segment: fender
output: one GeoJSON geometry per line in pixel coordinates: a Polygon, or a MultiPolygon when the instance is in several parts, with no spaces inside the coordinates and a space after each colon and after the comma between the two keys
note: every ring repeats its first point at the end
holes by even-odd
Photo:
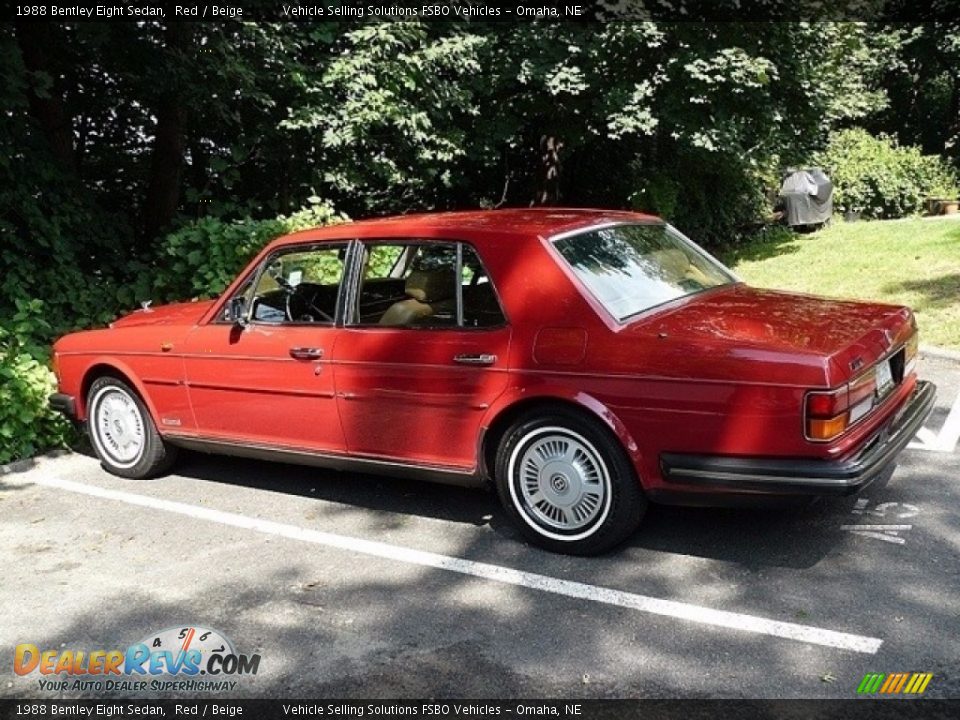
{"type": "MultiPolygon", "coordinates": [[[[553,383],[544,384],[538,383],[535,388],[516,386],[508,387],[497,399],[485,413],[480,425],[481,430],[477,448],[481,448],[485,435],[503,413],[522,402],[527,402],[532,400],[553,401],[560,400],[580,406],[605,424],[620,441],[638,472],[641,467],[642,451],[623,422],[613,411],[592,395],[581,390],[561,384],[553,383]]],[[[482,458],[482,454],[478,454],[478,458],[482,458]]]]}
{"type": "MultiPolygon", "coordinates": [[[[81,377],[80,389],[87,385],[89,374],[94,367],[109,367],[121,375],[134,387],[146,406],[156,427],[160,427],[158,420],[159,415],[152,399],[140,379],[130,366],[116,356],[104,356],[100,355],[91,358],[85,365],[81,377]]],[[[78,391],[77,404],[77,419],[83,421],[87,420],[86,396],[81,396],[78,391]]]]}

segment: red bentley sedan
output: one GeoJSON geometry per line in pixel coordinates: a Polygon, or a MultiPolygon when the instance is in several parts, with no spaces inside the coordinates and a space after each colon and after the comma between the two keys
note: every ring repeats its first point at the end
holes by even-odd
{"type": "Polygon", "coordinates": [[[103,329],[66,335],[53,347],[60,392],[50,398],[53,406],[86,425],[104,468],[128,479],[156,476],[171,467],[179,448],[476,484],[493,482],[511,519],[529,539],[552,550],[580,554],[598,553],[626,539],[637,527],[649,501],[710,504],[856,492],[876,477],[904,448],[931,410],[935,387],[916,377],[917,331],[908,307],[838,301],[749,287],[678,231],[655,217],[616,211],[542,209],[432,214],[375,220],[305,231],[277,239],[262,251],[218,299],[138,310],[103,329]]]}

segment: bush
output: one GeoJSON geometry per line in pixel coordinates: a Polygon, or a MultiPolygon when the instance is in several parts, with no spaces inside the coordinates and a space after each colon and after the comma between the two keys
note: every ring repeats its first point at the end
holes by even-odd
{"type": "Polygon", "coordinates": [[[48,396],[55,391],[55,379],[53,373],[42,362],[26,351],[8,331],[0,326],[0,463],[5,463],[32,455],[55,446],[64,445],[71,432],[70,423],[48,407],[48,396]]]}
{"type": "Polygon", "coordinates": [[[163,238],[157,260],[117,260],[123,254],[108,251],[105,244],[96,245],[87,268],[63,245],[70,234],[65,227],[55,227],[37,236],[45,249],[52,242],[52,260],[44,262],[32,256],[14,228],[0,219],[0,237],[11,241],[0,252],[0,296],[0,383],[0,463],[7,463],[65,443],[76,435],[68,421],[48,407],[48,396],[55,391],[55,377],[47,366],[49,342],[72,329],[105,324],[143,299],[176,300],[220,294],[243,266],[266,244],[281,234],[348,220],[318,198],[311,198],[311,205],[291,215],[265,220],[226,221],[204,217],[163,238]]]}
{"type": "Polygon", "coordinates": [[[863,129],[856,128],[839,131],[831,135],[827,148],[815,158],[815,163],[825,169],[835,186],[835,203],[839,210],[858,212],[869,218],[897,218],[921,212],[928,196],[955,196],[957,192],[957,178],[945,161],[938,156],[922,154],[919,148],[912,146],[901,146],[892,138],[886,135],[873,136],[863,129]]]}
{"type": "Polygon", "coordinates": [[[254,220],[250,218],[234,221],[226,221],[212,217],[201,218],[168,235],[162,242],[158,264],[152,275],[152,287],[149,295],[163,301],[182,300],[197,297],[205,298],[219,295],[256,253],[276,237],[290,232],[349,221],[346,216],[336,213],[331,206],[314,197],[310,206],[290,215],[266,220],[254,220]]]}
{"type": "Polygon", "coordinates": [[[706,153],[682,154],[654,170],[634,165],[635,186],[639,188],[631,197],[632,209],[653,213],[672,223],[697,243],[712,251],[717,251],[737,244],[748,230],[753,228],[763,216],[766,205],[763,178],[756,169],[727,155],[713,155],[706,153]]]}

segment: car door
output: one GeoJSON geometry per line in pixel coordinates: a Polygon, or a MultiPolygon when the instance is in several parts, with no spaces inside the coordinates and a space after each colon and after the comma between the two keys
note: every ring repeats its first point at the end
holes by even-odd
{"type": "Polygon", "coordinates": [[[185,371],[198,434],[210,439],[298,449],[341,452],[346,448],[336,406],[330,356],[339,330],[336,325],[347,247],[345,242],[283,248],[268,256],[246,284],[226,303],[220,317],[196,329],[186,338],[185,371]]]}
{"type": "Polygon", "coordinates": [[[338,406],[347,446],[351,454],[470,471],[476,463],[480,423],[485,411],[506,388],[510,328],[500,308],[494,288],[472,247],[459,242],[413,241],[366,241],[358,258],[361,263],[343,331],[337,338],[334,367],[338,406]],[[382,288],[389,278],[402,280],[402,293],[389,307],[381,305],[382,288]]]}

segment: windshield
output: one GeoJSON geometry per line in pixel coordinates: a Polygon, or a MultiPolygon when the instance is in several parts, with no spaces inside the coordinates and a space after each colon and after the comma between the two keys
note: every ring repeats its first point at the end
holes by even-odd
{"type": "Polygon", "coordinates": [[[669,225],[649,223],[611,226],[557,238],[553,244],[578,277],[602,305],[619,321],[665,302],[711,288],[736,282],[736,278],[718,262],[669,225]]]}

